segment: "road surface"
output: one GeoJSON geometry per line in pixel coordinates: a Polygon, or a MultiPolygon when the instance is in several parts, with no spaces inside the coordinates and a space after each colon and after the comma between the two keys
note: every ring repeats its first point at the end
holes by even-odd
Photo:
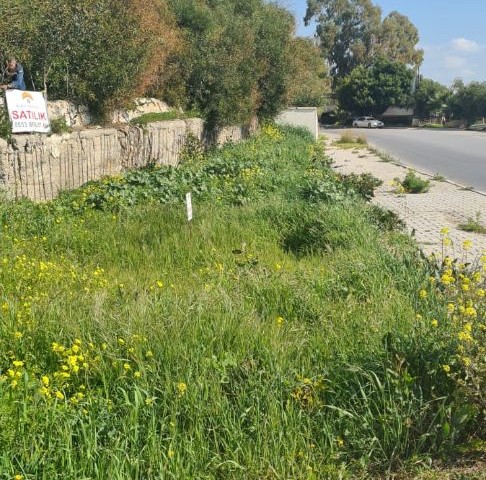
{"type": "MultiPolygon", "coordinates": [[[[404,164],[424,173],[435,174],[440,174],[448,179],[466,187],[472,187],[476,190],[486,193],[486,133],[465,131],[447,130],[433,130],[406,128],[373,129],[351,128],[352,133],[365,135],[372,146],[389,153],[404,164]]],[[[328,131],[340,134],[344,130],[326,129],[321,128],[320,132],[324,134],[328,131]]]]}

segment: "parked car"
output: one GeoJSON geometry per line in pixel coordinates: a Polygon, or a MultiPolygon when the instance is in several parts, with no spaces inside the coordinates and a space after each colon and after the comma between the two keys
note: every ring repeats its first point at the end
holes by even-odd
{"type": "Polygon", "coordinates": [[[469,126],[468,128],[469,130],[478,131],[482,131],[486,132],[486,124],[484,123],[477,123],[479,124],[474,124],[469,126]]]}
{"type": "Polygon", "coordinates": [[[359,117],[353,120],[353,127],[377,128],[382,128],[384,127],[384,123],[382,121],[378,120],[373,117],[363,116],[365,117],[359,117]]]}

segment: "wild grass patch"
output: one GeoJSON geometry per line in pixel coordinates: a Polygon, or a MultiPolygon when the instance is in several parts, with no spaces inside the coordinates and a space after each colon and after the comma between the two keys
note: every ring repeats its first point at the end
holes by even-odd
{"type": "Polygon", "coordinates": [[[412,462],[454,456],[459,446],[484,437],[481,346],[484,341],[484,257],[474,269],[445,258],[442,266],[421,259],[411,241],[392,228],[396,222],[387,213],[369,207],[359,193],[332,172],[322,148],[304,132],[267,125],[260,134],[244,143],[206,152],[174,169],[155,166],[90,184],[47,204],[1,202],[0,219],[3,252],[0,260],[0,472],[7,478],[64,479],[259,478],[367,478],[399,471],[412,462]],[[194,193],[194,220],[188,224],[183,200],[187,190],[194,193]]]}

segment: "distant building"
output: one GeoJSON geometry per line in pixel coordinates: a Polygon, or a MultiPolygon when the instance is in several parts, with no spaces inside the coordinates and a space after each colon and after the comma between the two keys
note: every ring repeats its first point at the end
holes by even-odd
{"type": "Polygon", "coordinates": [[[414,114],[414,108],[395,107],[393,106],[388,108],[381,116],[386,126],[387,125],[393,124],[400,125],[411,125],[414,114]]]}

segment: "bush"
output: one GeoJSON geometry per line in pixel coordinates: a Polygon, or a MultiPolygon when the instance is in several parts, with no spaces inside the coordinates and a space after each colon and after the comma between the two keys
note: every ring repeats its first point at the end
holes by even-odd
{"type": "Polygon", "coordinates": [[[398,181],[403,188],[406,193],[424,193],[428,191],[430,187],[430,181],[419,178],[413,170],[409,170],[406,175],[404,181],[398,181]]]}
{"type": "Polygon", "coordinates": [[[360,174],[355,174],[353,173],[348,175],[338,174],[338,180],[344,185],[347,190],[356,192],[358,194],[364,199],[368,201],[374,197],[374,190],[384,183],[379,179],[368,173],[360,174]]]}
{"type": "Polygon", "coordinates": [[[68,126],[66,121],[64,117],[60,117],[60,118],[50,120],[51,132],[53,134],[57,134],[68,133],[72,132],[72,128],[68,126]]]}

